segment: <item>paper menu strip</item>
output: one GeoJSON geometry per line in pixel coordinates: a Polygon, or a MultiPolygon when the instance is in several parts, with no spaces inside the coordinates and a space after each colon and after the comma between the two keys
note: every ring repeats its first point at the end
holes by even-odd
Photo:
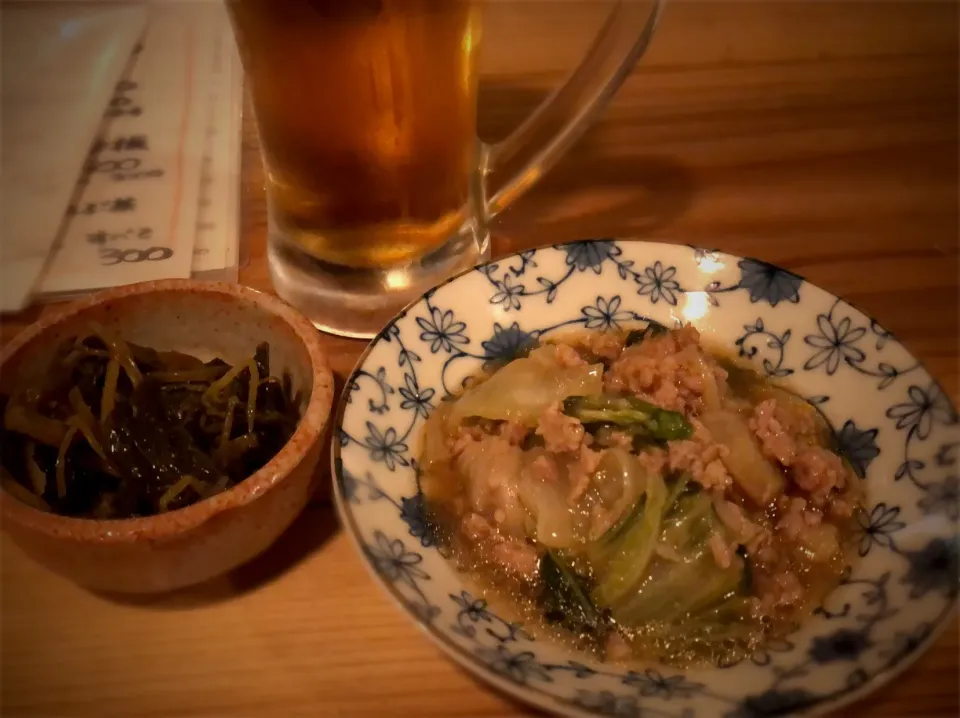
{"type": "Polygon", "coordinates": [[[3,163],[0,186],[0,312],[22,309],[31,297],[55,241],[92,140],[100,125],[103,111],[144,28],[148,14],[141,8],[103,9],[37,5],[5,7],[0,40],[0,100],[0,153],[3,163]]]}
{"type": "Polygon", "coordinates": [[[90,156],[86,175],[67,227],[43,277],[41,288],[45,294],[77,293],[105,287],[163,278],[189,278],[196,230],[197,206],[213,56],[209,24],[197,23],[193,13],[165,11],[155,7],[151,10],[147,31],[127,75],[117,83],[113,97],[109,99],[101,133],[90,156]]]}
{"type": "Polygon", "coordinates": [[[210,111],[207,126],[199,192],[197,224],[192,270],[194,275],[236,268],[239,231],[239,152],[241,137],[242,97],[238,89],[241,85],[242,75],[232,33],[224,16],[216,45],[210,101],[210,111]]]}
{"type": "Polygon", "coordinates": [[[241,251],[245,251],[247,245],[241,242],[240,237],[241,226],[240,221],[241,193],[241,170],[243,138],[244,74],[239,53],[232,30],[229,32],[228,53],[231,78],[229,86],[229,103],[233,110],[230,129],[231,137],[236,138],[236,145],[231,149],[228,170],[234,188],[233,205],[230,211],[237,223],[236,238],[227,244],[226,262],[228,266],[238,266],[242,260],[241,251]]]}

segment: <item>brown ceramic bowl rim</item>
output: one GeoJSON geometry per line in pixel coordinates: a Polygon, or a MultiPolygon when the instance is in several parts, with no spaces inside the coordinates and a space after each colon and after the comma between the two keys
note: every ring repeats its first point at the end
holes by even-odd
{"type": "Polygon", "coordinates": [[[25,329],[0,351],[0,371],[21,350],[53,327],[92,308],[154,293],[186,292],[203,295],[217,295],[251,302],[258,308],[278,318],[292,329],[308,353],[311,367],[312,387],[305,411],[294,433],[283,448],[262,468],[230,489],[184,508],[153,516],[129,519],[103,520],[69,517],[41,511],[21,502],[0,488],[0,519],[51,537],[82,542],[111,543],[127,543],[138,540],[163,540],[194,529],[217,515],[249,504],[282,481],[298,464],[324,432],[332,405],[333,377],[321,345],[319,332],[306,318],[279,298],[248,287],[220,282],[169,278],[108,289],[58,308],[25,329]]]}

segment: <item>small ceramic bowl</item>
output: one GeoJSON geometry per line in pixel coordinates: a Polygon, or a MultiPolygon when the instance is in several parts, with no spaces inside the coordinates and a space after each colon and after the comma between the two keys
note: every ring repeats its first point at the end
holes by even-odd
{"type": "Polygon", "coordinates": [[[185,508],[152,517],[104,521],[64,517],[34,509],[0,490],[0,516],[3,530],[26,554],[56,573],[91,589],[130,593],[162,592],[204,581],[248,561],[273,543],[305,506],[315,485],[315,473],[333,397],[333,378],[314,327],[296,311],[277,298],[241,286],[186,280],[163,280],[110,289],[61,308],[23,331],[0,353],[0,390],[7,394],[13,385],[43,375],[56,346],[64,339],[85,331],[90,320],[97,321],[132,342],[160,349],[182,351],[206,360],[218,356],[233,364],[251,356],[258,342],[270,342],[272,372],[292,374],[293,388],[305,396],[300,424],[286,446],[264,467],[235,487],[185,508]]]}
{"type": "Polygon", "coordinates": [[[906,667],[944,629],[956,603],[960,565],[957,536],[960,421],[955,407],[936,381],[885,328],[855,308],[792,273],[760,261],[685,246],[604,239],[530,250],[471,270],[428,292],[387,326],[371,344],[347,383],[336,423],[334,450],[337,504],[344,526],[379,582],[409,616],[454,660],[487,682],[542,709],[571,716],[603,715],[624,718],[746,718],[827,712],[862,696],[906,667]],[[624,329],[647,320],[694,325],[707,340],[740,356],[772,379],[782,380],[820,408],[834,428],[836,446],[864,476],[866,510],[856,535],[860,558],[851,573],[796,632],[730,667],[682,670],[666,665],[605,663],[523,630],[501,604],[489,603],[441,554],[419,490],[416,466],[418,437],[426,417],[467,378],[492,363],[513,358],[533,343],[564,331],[624,329]]]}

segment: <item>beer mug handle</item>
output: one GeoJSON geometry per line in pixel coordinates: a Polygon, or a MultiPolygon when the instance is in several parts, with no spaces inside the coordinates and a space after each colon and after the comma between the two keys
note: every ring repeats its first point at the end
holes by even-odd
{"type": "Polygon", "coordinates": [[[559,87],[515,130],[500,143],[482,146],[481,165],[487,198],[486,218],[495,217],[536,182],[583,133],[620,87],[649,45],[659,18],[664,0],[616,0],[615,5],[582,61],[559,87]]]}

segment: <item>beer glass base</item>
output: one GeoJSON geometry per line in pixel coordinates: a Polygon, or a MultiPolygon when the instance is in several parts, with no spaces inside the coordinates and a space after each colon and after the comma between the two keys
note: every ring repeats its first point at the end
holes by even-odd
{"type": "Polygon", "coordinates": [[[277,294],[304,314],[319,330],[343,337],[368,339],[374,337],[399,311],[438,283],[489,258],[489,238],[486,234],[478,240],[476,229],[471,226],[439,249],[420,259],[404,265],[380,268],[351,268],[319,260],[282,236],[271,233],[267,245],[268,262],[272,283],[277,294]]]}

